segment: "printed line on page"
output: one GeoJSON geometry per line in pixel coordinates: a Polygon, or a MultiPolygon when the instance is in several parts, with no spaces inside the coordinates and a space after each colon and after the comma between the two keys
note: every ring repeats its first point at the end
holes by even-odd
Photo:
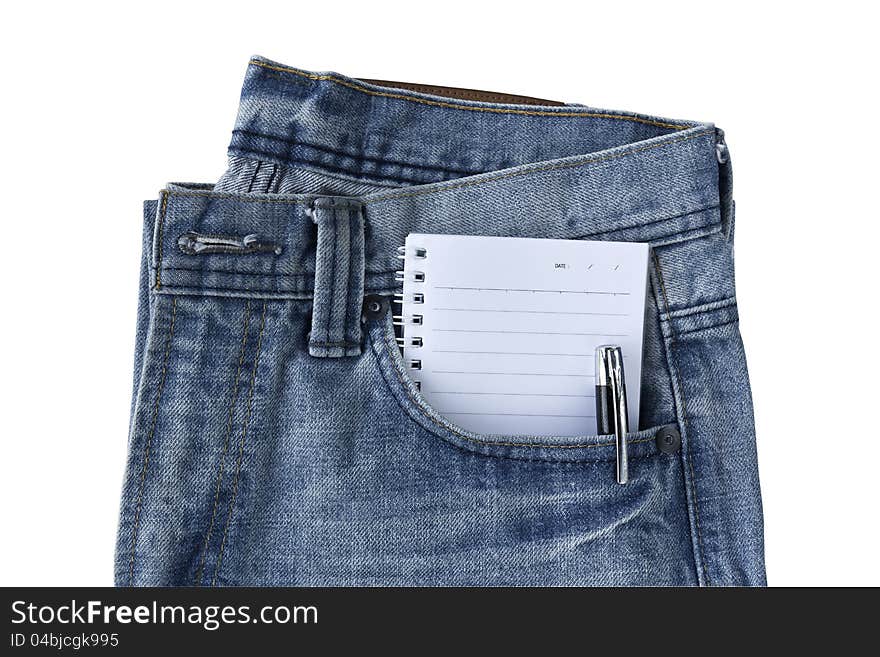
{"type": "Polygon", "coordinates": [[[551,311],[529,310],[505,309],[465,308],[454,308],[436,307],[431,309],[437,311],[462,312],[476,312],[499,313],[512,313],[531,314],[556,315],[594,316],[627,317],[627,313],[584,312],[568,311],[551,311]]]}
{"type": "Polygon", "coordinates": [[[432,328],[431,331],[442,332],[469,333],[518,334],[543,335],[559,335],[582,336],[607,337],[627,337],[629,334],[601,333],[579,332],[562,332],[540,331],[526,331],[504,330],[474,329],[452,329],[432,328]]]}
{"type": "Polygon", "coordinates": [[[554,414],[539,414],[521,413],[501,413],[479,412],[465,412],[437,411],[442,415],[465,415],[488,416],[506,416],[529,417],[547,417],[570,418],[594,418],[596,415],[576,415],[554,414]]]}
{"type": "Polygon", "coordinates": [[[523,372],[500,372],[478,371],[435,370],[431,370],[432,373],[439,374],[462,374],[485,375],[529,376],[567,377],[588,378],[595,378],[595,374],[571,374],[549,373],[523,372]]]}
{"type": "Polygon", "coordinates": [[[442,285],[433,285],[434,289],[462,290],[486,292],[517,292],[540,293],[567,294],[599,295],[620,296],[629,296],[631,292],[623,291],[604,291],[582,290],[544,289],[518,288],[495,288],[473,287],[442,285]]]}
{"type": "Polygon", "coordinates": [[[576,357],[594,357],[594,353],[574,353],[552,352],[530,352],[508,351],[491,351],[469,350],[457,350],[435,349],[429,349],[433,353],[453,353],[464,354],[487,355],[512,355],[535,356],[553,356],[576,357]]]}
{"type": "Polygon", "coordinates": [[[453,391],[429,390],[422,393],[436,394],[467,395],[511,396],[542,397],[586,398],[595,398],[595,394],[567,394],[545,393],[526,393],[504,392],[487,392],[453,391]]]}

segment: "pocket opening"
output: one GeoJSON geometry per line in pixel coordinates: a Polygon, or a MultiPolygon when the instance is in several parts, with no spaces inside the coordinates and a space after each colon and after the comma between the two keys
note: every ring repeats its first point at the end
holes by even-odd
{"type": "MultiPolygon", "coordinates": [[[[553,436],[510,436],[475,433],[458,426],[431,406],[421,394],[416,383],[406,372],[406,364],[399,349],[390,313],[367,322],[367,339],[383,379],[398,403],[412,421],[428,432],[460,448],[486,455],[526,460],[542,460],[558,462],[576,462],[615,461],[615,441],[607,435],[553,436]]],[[[656,434],[671,423],[667,423],[627,433],[627,441],[630,458],[637,459],[660,454],[656,444],[656,434]]]]}

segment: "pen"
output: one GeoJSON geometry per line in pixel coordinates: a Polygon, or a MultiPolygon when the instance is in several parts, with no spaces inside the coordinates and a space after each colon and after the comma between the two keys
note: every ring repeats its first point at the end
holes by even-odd
{"type": "Polygon", "coordinates": [[[614,435],[616,448],[617,482],[624,485],[628,480],[628,460],[626,438],[628,431],[628,414],[622,349],[617,345],[603,345],[596,348],[595,357],[596,379],[596,404],[597,432],[602,435],[614,435]]]}

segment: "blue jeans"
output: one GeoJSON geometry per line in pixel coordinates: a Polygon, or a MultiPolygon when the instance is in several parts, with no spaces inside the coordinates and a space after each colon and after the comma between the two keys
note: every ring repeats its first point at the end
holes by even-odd
{"type": "Polygon", "coordinates": [[[762,517],[750,393],[735,300],[732,251],[734,213],[729,159],[722,133],[715,126],[495,94],[356,80],[335,74],[314,74],[254,58],[248,67],[226,173],[216,185],[171,184],[144,207],[145,231],[131,426],[116,559],[116,583],[123,585],[764,585],[762,517]],[[410,232],[649,242],[653,248],[638,432],[629,435],[630,483],[615,483],[615,447],[605,436],[498,438],[464,431],[427,404],[405,372],[390,317],[398,248],[410,232]]]}

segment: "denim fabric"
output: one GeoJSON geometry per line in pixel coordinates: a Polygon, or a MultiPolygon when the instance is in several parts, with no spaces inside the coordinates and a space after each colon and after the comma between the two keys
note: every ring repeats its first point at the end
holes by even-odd
{"type": "Polygon", "coordinates": [[[254,58],[248,67],[227,170],[216,185],[171,184],[145,206],[145,237],[132,416],[117,552],[116,582],[127,585],[764,585],[762,517],[748,376],[738,326],[732,259],[733,213],[729,155],[715,126],[570,105],[509,105],[451,99],[367,83],[335,74],[314,74],[254,58]],[[464,430],[429,407],[405,372],[391,320],[397,248],[411,232],[650,242],[652,249],[639,430],[628,437],[631,481],[616,484],[614,442],[603,436],[552,437],[479,435],[464,430]],[[680,432],[681,449],[663,451],[654,436],[665,427],[680,432]],[[381,301],[379,311],[361,312],[365,294],[381,301]]]}

